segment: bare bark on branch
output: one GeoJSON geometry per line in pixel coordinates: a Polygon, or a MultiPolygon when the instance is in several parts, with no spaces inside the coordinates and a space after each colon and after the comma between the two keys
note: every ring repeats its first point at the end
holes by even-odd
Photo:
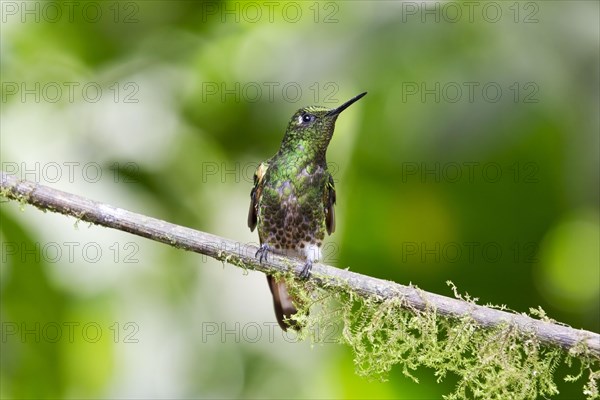
{"type": "MultiPolygon", "coordinates": [[[[4,197],[33,205],[38,208],[71,216],[83,221],[127,232],[176,247],[206,255],[221,261],[270,274],[277,272],[287,272],[291,269],[298,277],[303,267],[302,261],[271,254],[267,262],[259,263],[255,256],[257,247],[153,218],[31,182],[21,180],[0,171],[0,194],[4,197]]],[[[579,330],[560,324],[538,320],[522,314],[516,314],[475,304],[458,299],[427,292],[414,287],[402,285],[322,264],[314,264],[311,279],[320,287],[349,288],[363,297],[375,296],[381,300],[397,297],[402,299],[411,309],[422,310],[434,307],[440,316],[451,318],[471,317],[480,327],[489,328],[508,323],[524,335],[534,334],[541,343],[562,348],[567,351],[574,346],[583,344],[594,357],[600,358],[600,335],[586,330],[579,330]]]]}

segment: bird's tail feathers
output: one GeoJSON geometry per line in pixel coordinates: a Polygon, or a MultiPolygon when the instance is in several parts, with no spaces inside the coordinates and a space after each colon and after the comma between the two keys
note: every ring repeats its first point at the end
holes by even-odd
{"type": "Polygon", "coordinates": [[[295,321],[290,318],[298,312],[289,293],[285,280],[281,279],[278,280],[272,276],[267,275],[267,278],[270,289],[273,296],[274,307],[277,320],[281,328],[285,331],[290,327],[296,330],[300,330],[301,326],[295,321]]]}

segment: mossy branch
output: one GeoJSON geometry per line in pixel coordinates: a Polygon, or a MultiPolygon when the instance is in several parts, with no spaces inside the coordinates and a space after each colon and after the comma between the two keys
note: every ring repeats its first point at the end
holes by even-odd
{"type": "MultiPolygon", "coordinates": [[[[303,268],[303,261],[274,255],[262,264],[254,257],[258,247],[170,223],[31,182],[20,180],[1,171],[0,194],[7,198],[32,205],[38,208],[71,216],[83,221],[127,232],[176,247],[195,252],[241,267],[260,271],[268,274],[293,272],[297,277],[303,268]]],[[[314,264],[311,282],[323,288],[349,290],[363,297],[380,301],[399,299],[407,310],[425,311],[433,308],[439,316],[460,320],[470,318],[481,328],[502,328],[508,326],[525,338],[535,337],[540,343],[561,348],[566,351],[581,349],[590,356],[600,359],[600,334],[544,320],[538,320],[523,314],[516,314],[475,304],[473,302],[426,292],[415,287],[402,285],[322,264],[314,264]]]]}

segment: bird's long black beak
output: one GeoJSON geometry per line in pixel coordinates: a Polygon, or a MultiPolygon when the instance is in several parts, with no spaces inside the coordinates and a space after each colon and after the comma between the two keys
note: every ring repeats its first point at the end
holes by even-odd
{"type": "Polygon", "coordinates": [[[332,116],[340,114],[343,111],[351,105],[360,99],[367,94],[367,92],[363,92],[349,100],[340,106],[328,112],[327,112],[326,116],[332,116]]]}

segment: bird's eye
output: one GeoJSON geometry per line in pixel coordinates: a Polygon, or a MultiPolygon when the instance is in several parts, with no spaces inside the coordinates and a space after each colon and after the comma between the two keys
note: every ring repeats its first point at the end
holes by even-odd
{"type": "Polygon", "coordinates": [[[300,123],[305,124],[309,123],[315,120],[315,116],[311,114],[304,114],[300,116],[299,121],[300,123]]]}
{"type": "Polygon", "coordinates": [[[316,119],[315,115],[308,113],[301,113],[297,118],[297,124],[299,125],[303,125],[305,126],[315,121],[316,119]]]}

